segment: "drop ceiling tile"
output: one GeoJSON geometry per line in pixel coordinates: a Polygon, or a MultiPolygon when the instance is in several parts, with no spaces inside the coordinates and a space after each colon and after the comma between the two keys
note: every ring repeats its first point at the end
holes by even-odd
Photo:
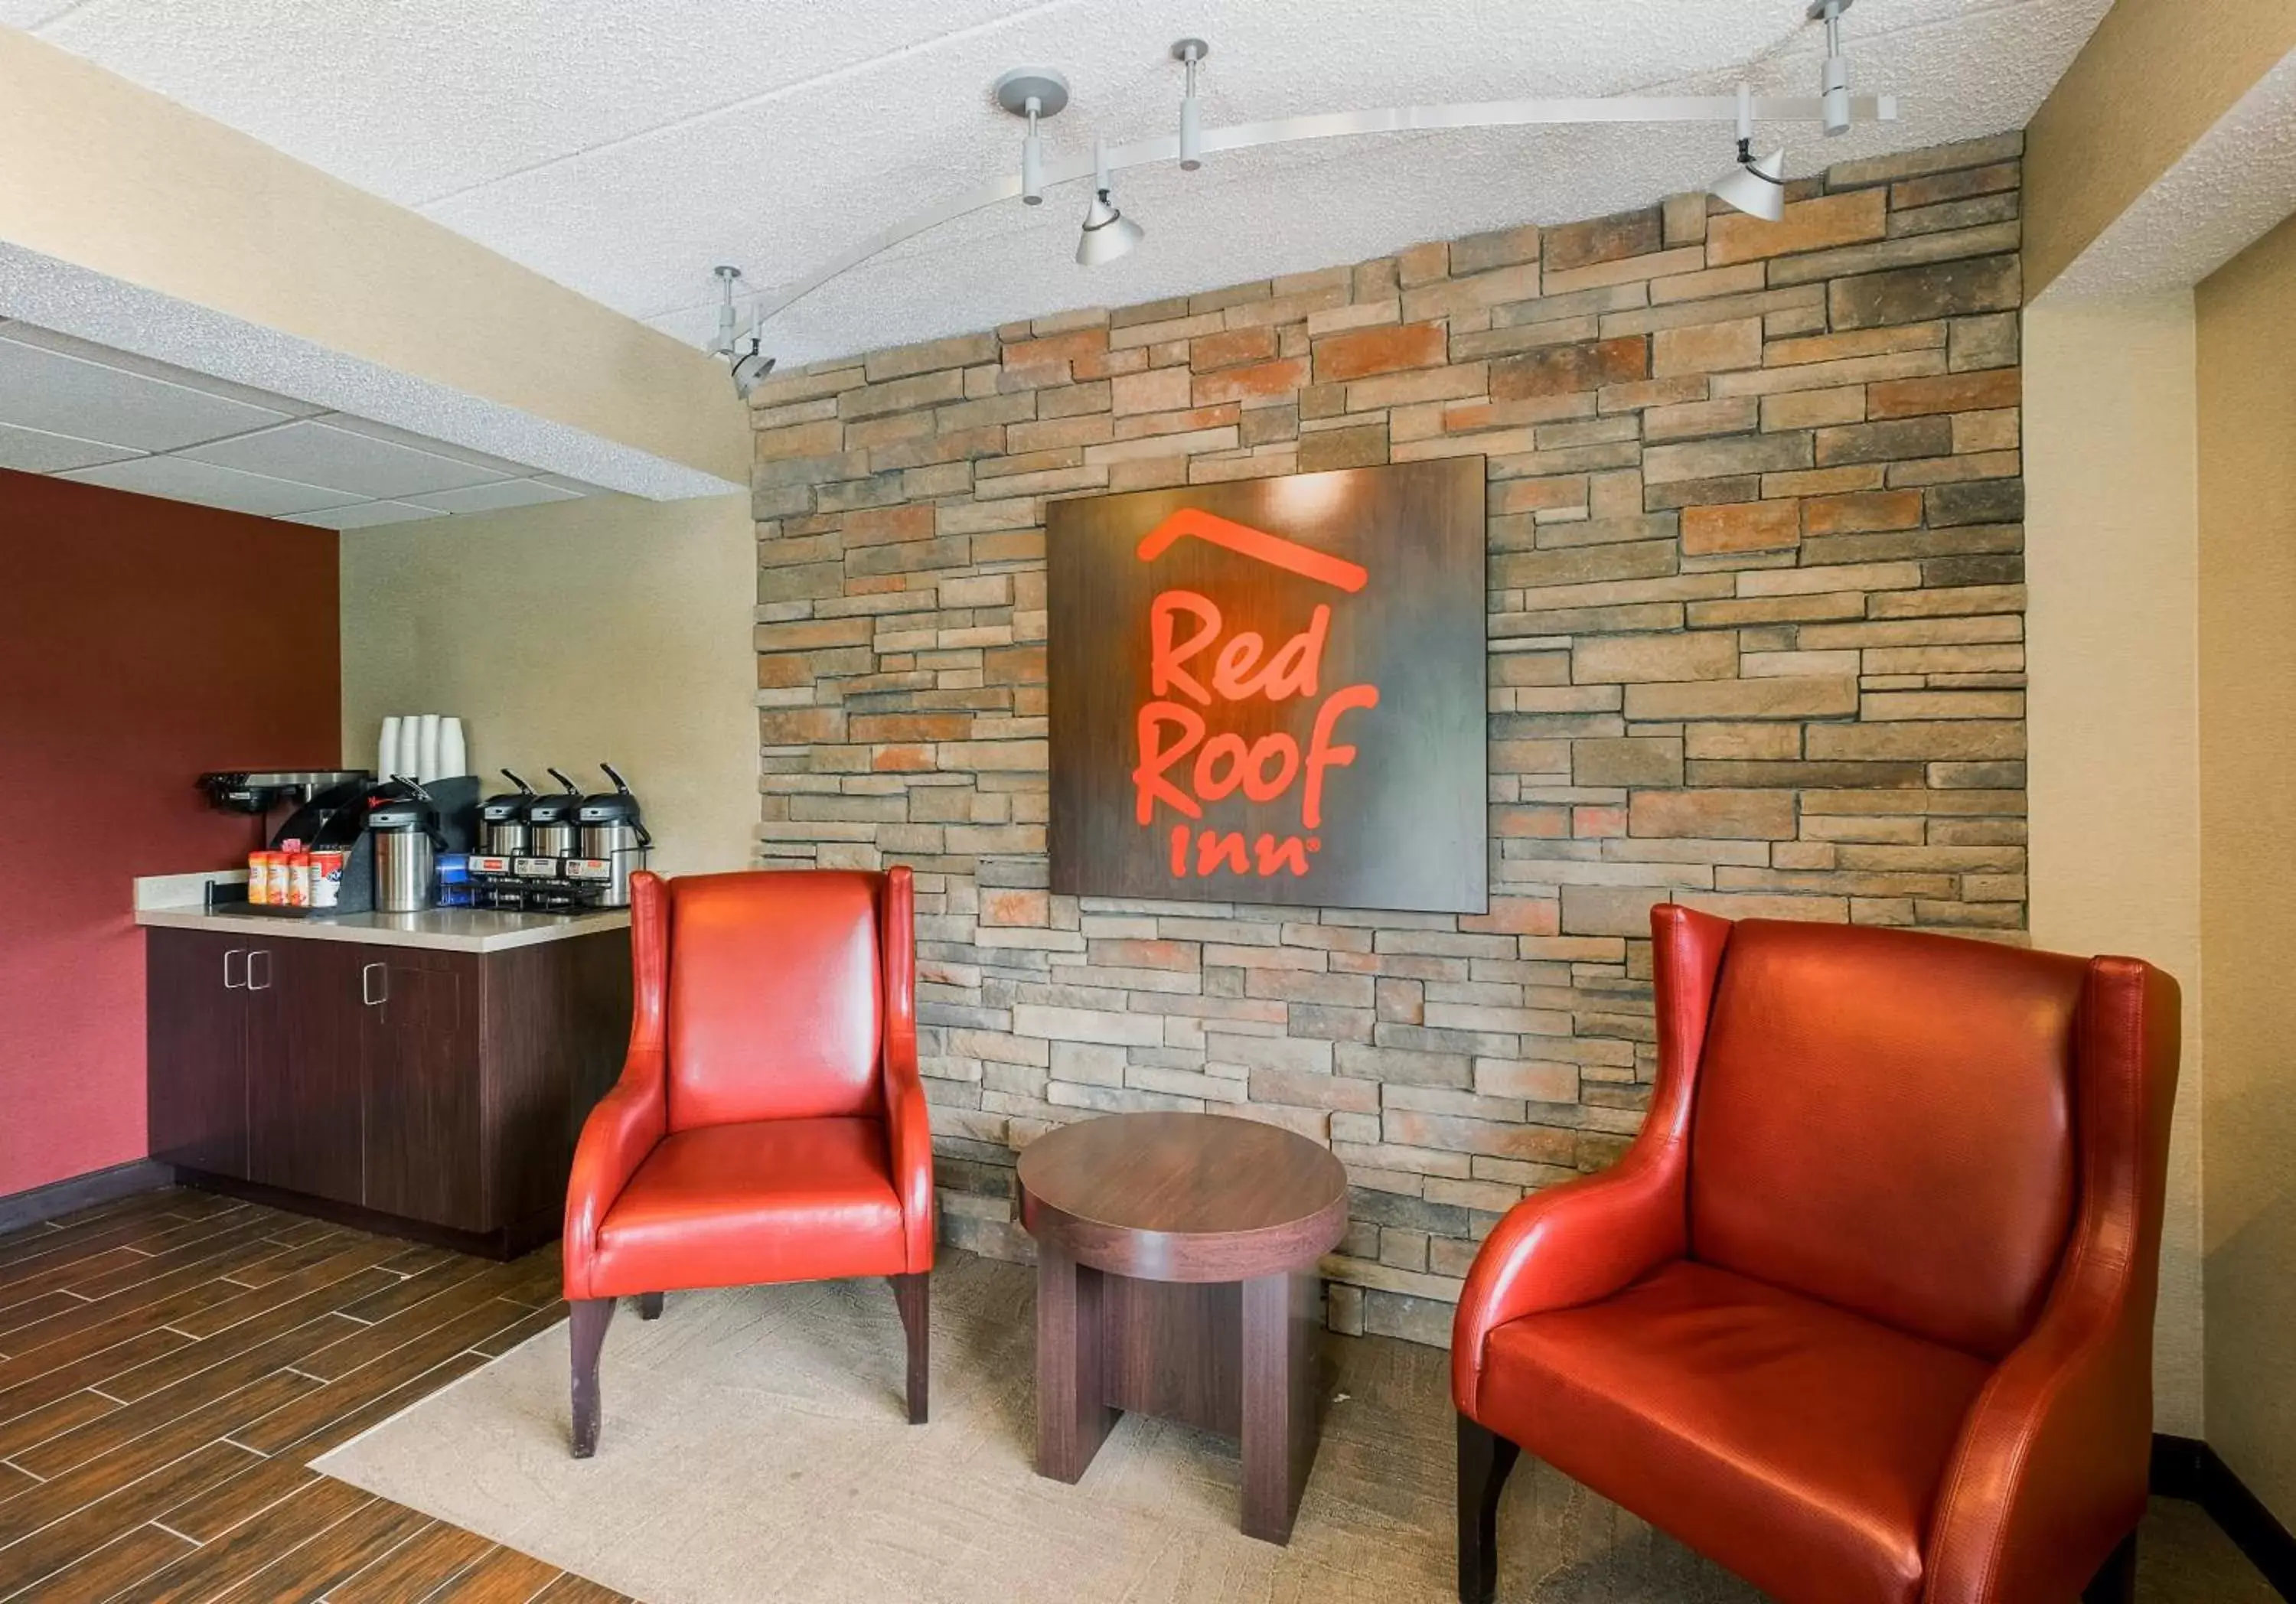
{"type": "Polygon", "coordinates": [[[568,492],[572,495],[583,496],[599,496],[615,494],[602,487],[562,475],[546,473],[533,476],[538,483],[568,492]]]}
{"type": "Polygon", "coordinates": [[[489,477],[515,478],[531,475],[533,467],[416,434],[390,425],[342,413],[330,414],[324,421],[331,426],[384,442],[444,456],[488,471],[489,477]]]}
{"type": "Polygon", "coordinates": [[[578,498],[578,494],[561,489],[533,478],[427,494],[410,498],[421,503],[447,512],[474,513],[578,498]]]}
{"type": "Polygon", "coordinates": [[[283,517],[341,505],[341,493],[176,456],[152,456],[70,471],[62,477],[124,490],[268,517],[283,517]]]}
{"type": "Polygon", "coordinates": [[[29,344],[0,331],[0,421],[140,451],[165,451],[286,421],[286,414],[29,344]]]}
{"type": "Polygon", "coordinates": [[[325,411],[322,406],[65,333],[27,323],[11,322],[1,331],[6,338],[62,354],[293,417],[315,414],[325,411]]]}
{"type": "Polygon", "coordinates": [[[301,420],[281,427],[187,449],[185,456],[302,483],[331,487],[355,497],[386,498],[475,486],[504,478],[503,474],[437,454],[341,429],[326,421],[301,420]]]}
{"type": "Polygon", "coordinates": [[[25,471],[52,473],[111,462],[135,454],[119,447],[0,422],[0,467],[25,471]]]}
{"type": "Polygon", "coordinates": [[[314,512],[291,515],[284,520],[341,530],[381,526],[448,516],[438,510],[395,501],[375,501],[314,512]]]}

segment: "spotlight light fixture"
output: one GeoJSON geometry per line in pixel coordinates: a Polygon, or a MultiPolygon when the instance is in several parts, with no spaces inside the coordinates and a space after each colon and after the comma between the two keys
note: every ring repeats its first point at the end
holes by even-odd
{"type": "Polygon", "coordinates": [[[1101,266],[1131,252],[1145,234],[1140,225],[1123,217],[1111,200],[1111,184],[1104,143],[1095,139],[1094,191],[1082,224],[1075,259],[1079,266],[1101,266]]]}
{"type": "Polygon", "coordinates": [[[736,396],[746,401],[757,387],[775,367],[775,358],[762,354],[762,332],[754,325],[745,338],[739,331],[734,301],[734,284],[742,275],[739,267],[721,265],[713,271],[722,285],[717,336],[709,354],[728,360],[736,396]]]}
{"type": "Polygon", "coordinates": [[[1750,86],[1742,83],[1738,92],[1736,165],[1711,185],[1709,192],[1742,211],[1770,222],[1782,220],[1784,206],[1784,151],[1783,147],[1758,160],[1752,154],[1753,101],[1750,86]]]}
{"type": "Polygon", "coordinates": [[[1027,130],[1021,145],[1021,200],[1029,207],[1041,204],[1044,184],[1040,120],[1056,116],[1069,104],[1070,88],[1064,77],[1051,69],[1021,67],[1000,76],[992,91],[996,103],[1007,112],[1026,119],[1027,130]]]}
{"type": "Polygon", "coordinates": [[[1824,22],[1827,55],[1823,69],[1821,89],[1823,134],[1830,137],[1847,134],[1853,125],[1848,63],[1842,49],[1841,18],[1855,0],[1812,0],[1806,13],[1810,20],[1824,22]]]}
{"type": "Polygon", "coordinates": [[[1179,168],[1192,173],[1201,167],[1201,131],[1200,108],[1197,94],[1197,66],[1210,53],[1210,45],[1201,38],[1186,37],[1173,43],[1170,54],[1184,64],[1185,76],[1179,125],[1178,145],[1179,168]]]}
{"type": "Polygon", "coordinates": [[[1817,95],[1754,95],[1746,85],[1731,95],[1622,95],[1589,98],[1543,98],[1341,109],[1204,129],[1197,93],[1198,68],[1210,53],[1207,42],[1193,37],[1174,41],[1168,53],[1185,72],[1177,129],[1109,148],[1095,138],[1093,158],[1047,159],[1041,143],[1041,123],[1070,105],[1070,85],[1061,73],[1046,67],[1017,67],[995,81],[993,102],[1026,124],[1019,174],[996,176],[886,225],[757,298],[743,335],[731,310],[733,268],[718,270],[726,283],[715,354],[732,362],[737,389],[746,397],[773,367],[759,348],[763,326],[796,303],[880,254],[961,217],[1020,199],[1030,207],[1041,205],[1046,189],[1090,177],[1092,185],[1075,255],[1079,265],[1096,266],[1120,258],[1137,246],[1144,231],[1122,215],[1111,197],[1111,173],[1177,160],[1183,170],[1198,170],[1207,151],[1228,152],[1328,140],[1493,128],[1689,124],[1735,125],[1737,161],[1711,185],[1711,193],[1747,214],[1773,223],[1783,219],[1785,205],[1784,151],[1754,154],[1756,122],[1815,124],[1831,136],[1868,123],[1897,123],[1900,114],[1895,95],[1851,93],[1841,21],[1855,0],[1806,0],[1808,20],[1824,24],[1825,59],[1817,95]]]}

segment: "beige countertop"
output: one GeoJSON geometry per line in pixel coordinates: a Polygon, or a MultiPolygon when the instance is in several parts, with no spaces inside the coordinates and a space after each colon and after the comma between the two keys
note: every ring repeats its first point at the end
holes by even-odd
{"type": "Polygon", "coordinates": [[[283,940],[324,940],[448,951],[489,953],[571,938],[627,927],[631,919],[627,908],[569,915],[470,909],[439,909],[412,913],[365,912],[288,918],[226,908],[212,913],[197,905],[137,907],[135,922],[147,927],[191,929],[283,940]]]}

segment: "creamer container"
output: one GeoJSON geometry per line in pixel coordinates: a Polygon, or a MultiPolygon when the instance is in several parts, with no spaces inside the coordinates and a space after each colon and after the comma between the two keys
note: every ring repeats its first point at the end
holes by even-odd
{"type": "Polygon", "coordinates": [[[266,900],[270,905],[290,906],[291,854],[283,850],[266,854],[266,900]]]}
{"type": "Polygon", "coordinates": [[[311,904],[312,857],[308,852],[296,852],[288,855],[287,896],[288,905],[308,909],[311,904]]]}
{"type": "Polygon", "coordinates": [[[345,851],[320,849],[310,854],[310,906],[316,910],[332,909],[339,905],[341,887],[348,855],[345,851]]]}
{"type": "Polygon", "coordinates": [[[249,904],[258,905],[266,905],[268,901],[268,852],[257,851],[250,854],[248,859],[249,871],[247,886],[249,904]]]}

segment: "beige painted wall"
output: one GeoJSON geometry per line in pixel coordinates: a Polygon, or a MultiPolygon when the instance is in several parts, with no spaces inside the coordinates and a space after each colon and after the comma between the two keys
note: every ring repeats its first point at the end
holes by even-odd
{"type": "Polygon", "coordinates": [[[2028,128],[2025,164],[2024,282],[2029,299],[2039,293],[2296,44],[2296,0],[2118,0],[2028,128]]]}
{"type": "Polygon", "coordinates": [[[2296,1044],[2292,1044],[2288,953],[2296,949],[2296,220],[2292,218],[2203,282],[2197,291],[2199,354],[2202,930],[2209,990],[2204,1116],[2208,1417],[2211,1446],[2285,1525],[2296,1526],[2296,1044]]]}
{"type": "Polygon", "coordinates": [[[477,773],[510,766],[540,787],[545,765],[556,763],[583,785],[604,786],[594,763],[613,761],[640,796],[658,846],[653,865],[669,873],[747,867],[758,811],[754,645],[755,533],[745,495],[668,503],[612,497],[346,532],[340,541],[344,760],[370,766],[381,717],[393,712],[440,711],[465,718],[477,773]]]}
{"type": "Polygon", "coordinates": [[[2200,1128],[2202,1097],[2197,672],[2197,541],[2194,312],[2190,291],[2142,298],[2049,303],[2025,314],[2025,381],[2031,931],[2037,945],[2079,953],[2119,952],[2146,958],[2176,976],[2184,990],[2185,1043],[2164,1230],[2155,1362],[2155,1428],[2197,1437],[2203,1427],[2200,1128]]]}
{"type": "Polygon", "coordinates": [[[23,247],[742,483],[750,464],[749,421],[718,363],[661,333],[545,278],[411,211],[363,192],[26,34],[0,30],[0,236],[23,247]]]}

